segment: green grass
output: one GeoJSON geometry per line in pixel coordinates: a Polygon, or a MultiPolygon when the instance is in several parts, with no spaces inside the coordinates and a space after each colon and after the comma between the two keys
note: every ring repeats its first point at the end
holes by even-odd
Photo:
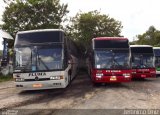
{"type": "Polygon", "coordinates": [[[8,75],[6,76],[0,75],[0,82],[10,81],[13,80],[13,76],[12,75],[8,75]]]}

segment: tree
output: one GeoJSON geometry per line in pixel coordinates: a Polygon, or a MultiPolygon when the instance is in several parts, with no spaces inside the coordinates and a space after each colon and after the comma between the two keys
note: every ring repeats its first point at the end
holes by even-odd
{"type": "Polygon", "coordinates": [[[160,46],[160,31],[155,28],[154,26],[150,26],[148,30],[144,33],[142,35],[138,35],[138,41],[137,39],[136,44],[149,45],[156,46],[160,46]]]}
{"type": "Polygon", "coordinates": [[[7,0],[3,0],[8,4],[7,7],[5,9],[2,20],[4,23],[5,24],[1,25],[2,29],[5,30],[15,37],[15,33],[16,35],[17,31],[24,30],[38,29],[53,28],[62,28],[62,22],[66,20],[65,16],[68,12],[67,7],[69,5],[65,4],[60,4],[59,0],[14,0],[11,2],[7,0]]]}
{"type": "Polygon", "coordinates": [[[91,11],[87,13],[81,13],[83,12],[77,13],[77,15],[75,17],[71,18],[71,23],[67,26],[66,30],[69,36],[72,36],[74,40],[78,42],[82,46],[86,48],[84,49],[88,49],[89,44],[90,46],[91,40],[92,38],[100,36],[107,36],[109,37],[120,36],[121,30],[122,27],[121,22],[118,21],[113,18],[109,17],[109,16],[104,14],[100,14],[100,12],[96,11],[91,11]]]}
{"type": "Polygon", "coordinates": [[[16,2],[16,0],[3,0],[4,3],[8,5],[12,2],[16,2]]]}

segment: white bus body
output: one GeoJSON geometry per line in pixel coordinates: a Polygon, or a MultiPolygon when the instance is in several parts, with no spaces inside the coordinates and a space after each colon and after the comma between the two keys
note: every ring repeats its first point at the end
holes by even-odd
{"type": "Polygon", "coordinates": [[[13,77],[15,80],[15,84],[18,89],[26,90],[30,90],[60,88],[65,88],[71,81],[75,76],[77,71],[78,65],[78,60],[75,54],[77,52],[75,46],[73,46],[72,41],[64,36],[64,32],[61,30],[50,29],[44,30],[35,30],[19,32],[16,37],[15,44],[14,43],[15,59],[13,77]],[[53,44],[52,42],[49,42],[52,41],[52,36],[54,40],[54,32],[58,32],[61,33],[56,35],[60,36],[60,40],[57,37],[58,42],[53,40],[53,44]],[[56,60],[54,56],[56,51],[58,52],[59,50],[60,57],[57,58],[58,61],[54,61],[56,60]],[[29,37],[31,36],[37,36],[35,35],[40,36],[39,41],[33,37],[33,39],[29,37]],[[43,39],[41,39],[42,34],[41,36],[38,35],[43,33],[46,37],[46,41],[43,39]],[[23,37],[23,33],[24,35],[25,37],[23,37]],[[26,36],[29,38],[25,38],[26,36]],[[74,48],[74,52],[72,51],[74,48]],[[49,40],[48,42],[47,39],[49,40]]]}

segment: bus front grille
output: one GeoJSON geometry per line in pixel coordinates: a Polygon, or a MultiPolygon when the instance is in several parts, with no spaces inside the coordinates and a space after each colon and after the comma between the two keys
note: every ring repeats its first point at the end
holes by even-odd
{"type": "Polygon", "coordinates": [[[50,78],[41,78],[37,79],[26,79],[23,81],[43,81],[50,80],[50,78]]]}
{"type": "Polygon", "coordinates": [[[139,73],[151,73],[148,71],[138,71],[140,72],[136,72],[139,73]]]}
{"type": "Polygon", "coordinates": [[[122,74],[104,74],[104,76],[122,76],[122,74]]]}

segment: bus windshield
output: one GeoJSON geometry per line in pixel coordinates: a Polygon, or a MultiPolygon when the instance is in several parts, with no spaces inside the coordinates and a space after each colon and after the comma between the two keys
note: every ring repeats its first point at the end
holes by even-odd
{"type": "Polygon", "coordinates": [[[160,56],[155,56],[155,65],[157,70],[160,71],[160,56]]]}
{"type": "Polygon", "coordinates": [[[33,45],[35,46],[21,47],[15,48],[15,62],[14,66],[16,72],[16,70],[21,71],[28,71],[26,72],[33,71],[44,71],[61,69],[63,68],[62,64],[63,65],[62,51],[62,47],[56,47],[53,45],[45,45],[37,46],[33,45]]]}
{"type": "Polygon", "coordinates": [[[155,59],[155,65],[157,70],[160,71],[160,48],[156,49],[154,49],[155,59]]]}
{"type": "Polygon", "coordinates": [[[133,54],[132,57],[132,67],[133,69],[146,68],[153,68],[154,66],[153,55],[143,54],[133,54]]]}
{"type": "Polygon", "coordinates": [[[95,68],[100,69],[130,69],[130,63],[129,54],[129,50],[96,50],[95,53],[95,68]]]}

